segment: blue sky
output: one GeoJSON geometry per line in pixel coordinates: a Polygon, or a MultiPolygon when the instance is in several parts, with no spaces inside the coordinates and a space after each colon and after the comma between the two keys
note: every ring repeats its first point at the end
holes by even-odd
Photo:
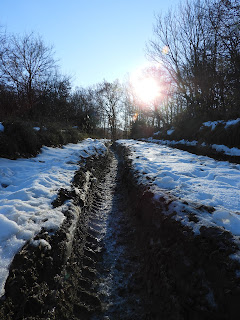
{"type": "Polygon", "coordinates": [[[153,35],[154,15],[166,11],[171,7],[175,7],[181,0],[62,0],[0,0],[0,25],[4,26],[10,32],[23,34],[33,31],[40,34],[47,45],[53,45],[63,73],[73,75],[73,86],[86,86],[101,82],[104,78],[109,81],[113,81],[118,78],[122,81],[127,74],[148,61],[145,57],[145,46],[147,42],[153,35]]]}

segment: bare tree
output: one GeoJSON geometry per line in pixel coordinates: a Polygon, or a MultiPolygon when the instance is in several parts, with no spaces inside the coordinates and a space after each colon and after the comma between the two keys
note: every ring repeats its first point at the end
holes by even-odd
{"type": "Polygon", "coordinates": [[[192,1],[186,1],[186,3],[178,8],[178,12],[171,11],[163,18],[158,15],[155,30],[156,39],[150,42],[149,53],[153,59],[162,61],[177,85],[178,89],[178,94],[182,96],[186,109],[189,115],[195,117],[199,115],[203,115],[217,109],[219,105],[219,79],[217,73],[217,65],[219,57],[218,37],[216,36],[216,32],[212,29],[208,14],[210,9],[208,0],[196,0],[192,1]],[[167,47],[167,51],[162,49],[167,47]]]}
{"type": "Polygon", "coordinates": [[[71,103],[73,110],[73,115],[76,123],[82,131],[89,132],[93,132],[96,128],[99,123],[100,116],[99,113],[98,106],[96,102],[96,95],[95,90],[91,87],[87,87],[89,88],[78,88],[72,93],[71,98],[71,103]]]}
{"type": "Polygon", "coordinates": [[[154,61],[158,63],[163,63],[165,67],[168,71],[172,78],[178,85],[181,90],[185,93],[186,91],[185,87],[185,83],[182,72],[182,67],[185,61],[186,44],[181,41],[179,24],[178,15],[176,11],[171,10],[164,16],[160,14],[156,16],[156,22],[154,26],[154,31],[155,39],[150,41],[147,49],[149,57],[154,61]]]}
{"type": "Polygon", "coordinates": [[[2,27],[0,25],[0,82],[4,81],[3,80],[3,75],[1,65],[2,64],[1,61],[4,53],[6,41],[6,33],[4,32],[2,27]]]}
{"type": "Polygon", "coordinates": [[[119,81],[117,80],[112,83],[108,82],[105,79],[103,82],[97,85],[97,89],[96,91],[97,97],[97,101],[100,109],[102,113],[107,119],[108,124],[111,132],[111,137],[113,141],[116,140],[117,134],[117,128],[119,117],[120,111],[121,113],[122,103],[122,90],[119,81]]]}
{"type": "Polygon", "coordinates": [[[239,116],[240,85],[240,5],[238,0],[226,0],[212,1],[208,0],[209,8],[208,17],[211,23],[212,29],[216,36],[218,51],[219,49],[218,68],[219,90],[218,94],[220,98],[220,102],[225,108],[225,113],[234,116],[239,116]]]}
{"type": "Polygon", "coordinates": [[[38,92],[42,87],[49,77],[49,75],[56,67],[56,62],[53,57],[53,51],[52,47],[47,47],[43,42],[40,36],[37,36],[33,33],[23,36],[10,36],[5,43],[3,52],[0,56],[0,67],[5,83],[16,91],[21,101],[22,98],[28,109],[32,108],[32,107],[37,100],[38,92]]]}

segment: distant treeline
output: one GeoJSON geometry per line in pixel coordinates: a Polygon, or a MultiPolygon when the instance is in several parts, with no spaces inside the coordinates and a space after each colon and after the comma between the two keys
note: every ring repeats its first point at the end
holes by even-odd
{"type": "Polygon", "coordinates": [[[3,27],[0,36],[0,121],[9,121],[9,119],[18,119],[28,121],[33,121],[41,126],[47,123],[62,123],[66,125],[70,125],[77,126],[82,132],[93,133],[103,136],[107,136],[116,137],[118,121],[117,116],[121,113],[123,101],[120,96],[123,94],[123,90],[118,81],[110,83],[104,80],[103,82],[88,88],[78,88],[72,90],[71,77],[61,74],[54,55],[53,48],[45,45],[43,39],[39,36],[33,33],[22,35],[10,35],[4,32],[3,27]]]}
{"type": "Polygon", "coordinates": [[[8,35],[2,31],[0,41],[0,120],[3,121],[11,117],[15,117],[42,122],[47,121],[62,121],[66,123],[74,123],[87,128],[94,128],[98,120],[86,118],[87,113],[91,115],[91,106],[85,104],[80,106],[81,100],[82,92],[72,93],[70,77],[60,74],[58,65],[54,57],[53,48],[45,45],[41,37],[33,33],[22,36],[16,35],[8,35]]]}
{"type": "Polygon", "coordinates": [[[133,89],[131,81],[121,85],[118,80],[111,83],[104,80],[100,83],[87,88],[77,88],[73,90],[70,77],[61,73],[54,55],[53,48],[45,45],[41,37],[33,33],[22,35],[10,35],[4,32],[3,27],[0,36],[0,121],[18,118],[33,121],[40,125],[49,122],[56,122],[76,126],[81,132],[95,133],[103,137],[110,137],[114,139],[121,136],[128,137],[138,137],[148,135],[162,127],[168,127],[181,123],[182,127],[194,118],[200,121],[239,118],[240,114],[239,102],[240,98],[240,7],[239,0],[194,0],[186,2],[174,10],[170,10],[165,16],[160,15],[156,16],[154,31],[154,38],[149,43],[147,51],[152,60],[159,63],[142,71],[142,77],[151,77],[155,79],[161,89],[161,93],[154,101],[144,102],[139,99],[133,89]]]}

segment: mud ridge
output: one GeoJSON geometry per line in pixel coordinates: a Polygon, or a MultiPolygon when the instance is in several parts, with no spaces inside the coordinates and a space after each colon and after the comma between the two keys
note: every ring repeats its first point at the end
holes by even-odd
{"type": "Polygon", "coordinates": [[[87,160],[85,164],[76,174],[70,191],[63,189],[59,190],[57,199],[53,202],[53,206],[60,206],[68,200],[72,200],[72,206],[65,212],[66,218],[61,228],[53,235],[49,231],[43,230],[35,239],[45,240],[51,247],[41,246],[35,247],[28,243],[15,258],[11,266],[9,277],[5,287],[6,293],[0,304],[0,320],[7,320],[82,320],[118,319],[127,320],[144,320],[151,319],[148,297],[142,274],[144,259],[141,248],[137,245],[138,241],[132,219],[132,213],[121,165],[113,152],[109,152],[105,157],[95,157],[87,160]]]}

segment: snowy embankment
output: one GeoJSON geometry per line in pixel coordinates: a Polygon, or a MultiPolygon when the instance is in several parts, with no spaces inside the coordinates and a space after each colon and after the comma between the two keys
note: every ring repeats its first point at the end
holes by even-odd
{"type": "MultiPolygon", "coordinates": [[[[164,145],[171,146],[185,145],[186,146],[192,146],[194,147],[198,145],[198,141],[195,140],[191,141],[185,140],[183,139],[178,141],[172,140],[162,140],[150,138],[146,139],[142,139],[142,141],[146,141],[164,145]]],[[[215,150],[220,153],[231,156],[236,156],[236,157],[240,156],[240,149],[235,147],[230,148],[224,145],[212,144],[213,145],[209,145],[209,147],[215,150]]],[[[206,147],[207,146],[205,142],[204,142],[200,144],[202,147],[206,147]]]]}
{"type": "MultiPolygon", "coordinates": [[[[240,118],[237,118],[237,119],[225,121],[223,120],[212,121],[208,121],[203,123],[203,126],[208,127],[210,127],[212,132],[215,129],[218,124],[220,124],[224,125],[225,130],[226,129],[231,126],[233,126],[239,123],[240,122],[240,118]]],[[[201,129],[204,127],[199,128],[201,129]]]]}
{"type": "Polygon", "coordinates": [[[201,226],[219,226],[230,232],[235,236],[240,236],[240,165],[221,161],[217,161],[205,156],[200,156],[162,145],[157,145],[153,143],[139,142],[132,140],[119,140],[118,143],[130,149],[130,153],[129,157],[132,161],[134,170],[139,173],[138,179],[140,183],[150,186],[150,190],[153,192],[155,200],[165,197],[169,203],[167,214],[175,212],[175,219],[188,226],[198,235],[201,226]],[[196,215],[197,219],[190,219],[186,213],[191,206],[192,212],[196,215]]]}
{"type": "Polygon", "coordinates": [[[182,129],[173,127],[168,130],[164,130],[163,128],[159,131],[154,133],[153,136],[147,139],[141,139],[142,141],[146,141],[176,147],[182,149],[188,149],[193,148],[199,155],[203,152],[208,155],[214,156],[218,158],[224,156],[225,160],[240,162],[240,151],[239,147],[240,143],[239,140],[240,118],[232,120],[226,121],[222,120],[203,122],[199,128],[195,127],[194,131],[189,132],[186,134],[183,127],[182,129]],[[196,139],[194,140],[188,141],[193,137],[196,139]],[[179,137],[185,137],[185,139],[179,139],[179,137]]]}
{"type": "MultiPolygon", "coordinates": [[[[175,304],[183,307],[183,319],[238,319],[240,312],[240,307],[238,302],[240,298],[240,240],[240,221],[239,217],[240,207],[240,165],[222,161],[217,161],[205,156],[200,156],[166,146],[153,143],[130,140],[119,140],[116,147],[118,152],[122,156],[123,168],[132,207],[134,208],[133,215],[136,220],[136,230],[139,245],[142,249],[146,265],[143,273],[152,299],[158,306],[162,295],[166,295],[168,284],[172,283],[178,296],[175,300],[175,304]],[[168,276],[164,287],[163,274],[168,276]]],[[[169,294],[169,300],[174,299],[169,294]]]]}
{"type": "Polygon", "coordinates": [[[56,199],[59,188],[70,189],[72,180],[75,172],[86,158],[90,157],[97,154],[104,154],[107,150],[103,142],[97,140],[87,139],[79,144],[70,144],[61,148],[54,148],[44,147],[41,154],[34,158],[13,160],[0,158],[0,296],[4,294],[4,285],[8,275],[8,269],[15,255],[27,241],[32,239],[43,227],[50,232],[57,230],[65,219],[64,212],[70,204],[70,201],[54,209],[51,204],[56,199]]]}

